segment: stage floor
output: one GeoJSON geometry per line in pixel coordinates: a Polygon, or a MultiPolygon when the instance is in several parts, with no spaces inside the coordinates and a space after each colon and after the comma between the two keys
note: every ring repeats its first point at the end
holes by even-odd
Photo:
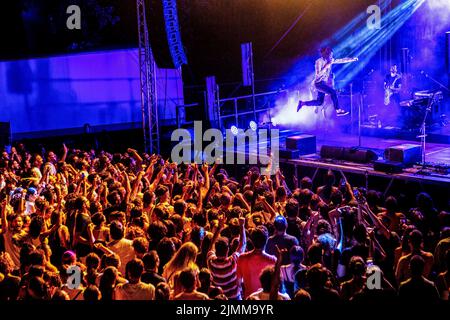
{"type": "MultiPolygon", "coordinates": [[[[343,147],[359,147],[363,149],[369,149],[373,151],[378,155],[379,159],[383,159],[384,149],[394,146],[404,144],[415,144],[420,145],[420,141],[415,141],[398,139],[374,137],[361,136],[361,144],[358,136],[354,135],[337,132],[334,135],[329,132],[298,132],[290,130],[280,130],[280,148],[284,148],[286,137],[303,133],[316,135],[317,154],[304,155],[297,159],[284,159],[280,158],[280,163],[323,169],[329,169],[357,174],[383,177],[391,179],[397,179],[411,181],[436,183],[450,185],[450,173],[444,174],[438,172],[430,167],[424,170],[418,165],[409,168],[405,168],[402,173],[396,174],[392,174],[375,171],[371,163],[363,164],[339,160],[331,160],[321,159],[319,155],[321,146],[325,145],[343,147]]],[[[445,165],[450,166],[450,144],[426,143],[426,163],[432,163],[438,165],[445,165]]]]}
{"type": "MultiPolygon", "coordinates": [[[[361,143],[360,145],[358,136],[341,133],[335,135],[328,133],[315,132],[317,143],[317,149],[319,152],[321,145],[329,145],[343,147],[359,147],[371,149],[376,152],[379,156],[383,156],[384,149],[397,145],[406,144],[415,144],[420,145],[421,141],[414,141],[397,139],[362,136],[361,139],[361,143]]],[[[440,163],[450,165],[450,144],[426,143],[426,162],[440,163]]]]}

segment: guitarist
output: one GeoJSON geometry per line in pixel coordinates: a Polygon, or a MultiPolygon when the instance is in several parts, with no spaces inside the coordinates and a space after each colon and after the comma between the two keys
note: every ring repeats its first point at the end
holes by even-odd
{"type": "Polygon", "coordinates": [[[325,95],[328,94],[331,96],[336,113],[340,117],[349,113],[339,107],[339,103],[336,91],[330,84],[331,69],[333,64],[341,64],[346,63],[353,62],[358,60],[358,58],[350,58],[334,59],[332,49],[328,47],[320,48],[320,53],[321,57],[315,61],[315,70],[314,85],[318,92],[316,100],[308,101],[299,101],[297,108],[297,112],[304,106],[321,106],[324,102],[325,95]]]}
{"type": "Polygon", "coordinates": [[[390,71],[385,77],[384,83],[385,95],[384,103],[386,106],[394,104],[394,106],[398,106],[400,102],[401,79],[401,75],[397,69],[397,65],[391,65],[390,71]]]}

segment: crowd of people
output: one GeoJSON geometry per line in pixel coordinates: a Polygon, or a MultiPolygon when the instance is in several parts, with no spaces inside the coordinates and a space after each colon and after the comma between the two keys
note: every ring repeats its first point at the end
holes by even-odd
{"type": "Polygon", "coordinates": [[[54,151],[46,150],[39,154],[31,154],[22,143],[1,154],[0,167],[1,236],[0,241],[0,300],[272,300],[293,300],[304,303],[313,302],[323,303],[345,301],[431,301],[448,300],[450,285],[450,213],[436,209],[430,196],[424,192],[419,194],[410,209],[401,211],[394,196],[385,197],[378,191],[352,187],[343,175],[339,182],[338,174],[328,170],[322,186],[315,187],[309,176],[287,182],[280,169],[272,176],[262,174],[259,168],[253,167],[242,177],[232,178],[221,164],[176,164],[156,155],[141,154],[132,149],[116,154],[69,149],[65,145],[59,158],[54,151]]]}

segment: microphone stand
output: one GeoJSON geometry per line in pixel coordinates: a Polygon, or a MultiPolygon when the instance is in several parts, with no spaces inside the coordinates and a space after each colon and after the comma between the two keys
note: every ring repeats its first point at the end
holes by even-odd
{"type": "Polygon", "coordinates": [[[425,165],[426,155],[426,136],[427,138],[426,129],[426,122],[429,112],[430,112],[435,99],[436,92],[434,93],[433,93],[429,102],[428,103],[423,120],[420,131],[421,134],[415,138],[421,138],[421,149],[422,157],[421,162],[422,168],[416,173],[419,174],[423,174],[426,164],[425,165]]]}
{"type": "MultiPolygon", "coordinates": [[[[439,85],[440,88],[444,89],[448,92],[450,92],[450,89],[446,86],[441,83],[423,71],[420,73],[423,74],[426,78],[430,79],[430,80],[438,85],[439,85]]],[[[433,98],[434,100],[434,95],[433,98]]]]}

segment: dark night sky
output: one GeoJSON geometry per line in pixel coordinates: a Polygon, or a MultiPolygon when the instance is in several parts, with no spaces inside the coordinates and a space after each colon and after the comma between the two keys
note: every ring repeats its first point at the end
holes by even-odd
{"type": "MultiPolygon", "coordinates": [[[[355,15],[365,9],[372,1],[333,0],[178,0],[178,12],[183,42],[189,61],[187,73],[190,83],[201,83],[207,74],[217,74],[219,81],[237,81],[240,76],[240,43],[249,41],[253,43],[255,59],[255,72],[261,76],[271,76],[282,68],[287,68],[290,62],[305,53],[315,52],[317,44],[347,22],[355,15]],[[310,5],[302,18],[275,50],[268,54],[270,49],[296,19],[310,5]]],[[[136,45],[137,39],[136,9],[134,0],[18,0],[5,2],[0,13],[0,32],[3,39],[0,52],[0,59],[13,59],[28,56],[51,55],[82,51],[91,51],[121,47],[131,47],[136,45]],[[79,4],[82,11],[82,31],[70,31],[65,28],[67,16],[65,10],[69,4],[79,4]]]]}
{"type": "MultiPolygon", "coordinates": [[[[183,68],[185,83],[193,85],[204,83],[204,77],[208,75],[216,75],[219,83],[228,82],[239,82],[241,78],[241,60],[240,43],[252,41],[253,45],[256,77],[260,79],[278,77],[288,70],[302,56],[316,54],[320,42],[333,34],[358,14],[365,11],[368,5],[373,4],[373,0],[177,0],[178,12],[183,44],[188,58],[188,65],[183,68]],[[273,51],[269,51],[295,21],[304,12],[303,16],[295,26],[273,51]]],[[[134,0],[15,0],[3,2],[0,12],[0,60],[71,53],[86,51],[108,50],[116,48],[135,47],[137,43],[136,5],[134,0]],[[72,4],[80,5],[82,12],[82,31],[69,31],[65,26],[67,17],[66,8],[72,4]]],[[[148,10],[152,8],[151,3],[158,0],[148,0],[148,10]]]]}

